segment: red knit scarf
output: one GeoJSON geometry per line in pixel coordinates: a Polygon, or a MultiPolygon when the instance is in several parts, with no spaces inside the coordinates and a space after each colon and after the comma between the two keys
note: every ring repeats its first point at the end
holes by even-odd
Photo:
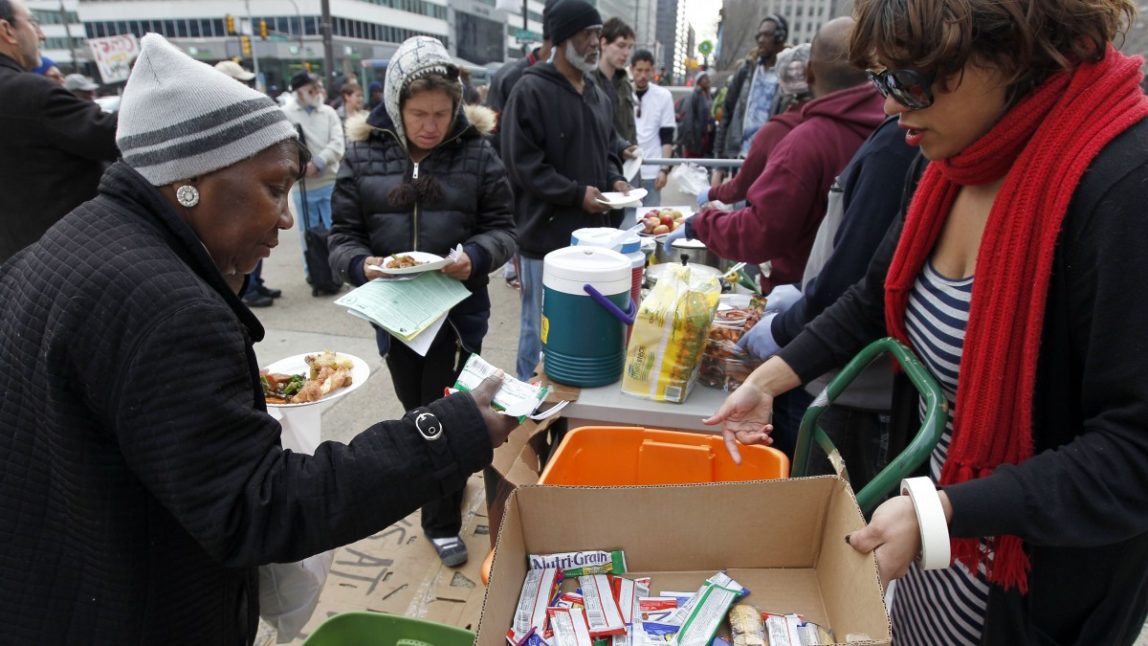
{"type": "MultiPolygon", "coordinates": [[[[901,237],[886,278],[886,320],[890,335],[909,344],[904,318],[910,292],[925,261],[930,256],[961,187],[1005,179],[990,212],[980,247],[959,375],[953,437],[941,475],[942,486],[987,476],[1000,464],[1018,464],[1032,456],[1033,393],[1054,250],[1063,218],[1084,171],[1105,145],[1148,114],[1148,102],[1139,86],[1141,59],[1123,56],[1110,45],[1102,62],[1082,65],[1071,72],[1058,72],[1009,110],[990,131],[953,158],[928,165],[912,200],[901,237]]],[[[983,549],[978,539],[953,539],[953,556],[974,572],[984,561],[990,582],[1027,592],[1029,561],[1018,536],[989,537],[983,549]]]]}

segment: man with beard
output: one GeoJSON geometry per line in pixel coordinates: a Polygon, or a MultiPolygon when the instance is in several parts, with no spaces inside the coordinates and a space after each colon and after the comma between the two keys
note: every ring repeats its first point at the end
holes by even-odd
{"type": "MultiPolygon", "coordinates": [[[[635,85],[637,142],[644,158],[671,158],[676,124],[673,96],[669,90],[651,82],[654,75],[654,57],[651,51],[642,49],[634,54],[631,69],[635,85]]],[[[653,165],[643,165],[640,170],[641,186],[649,192],[643,202],[644,206],[661,206],[660,192],[666,185],[670,168],[653,165]]]]}
{"type": "Polygon", "coordinates": [[[614,108],[607,95],[591,80],[598,63],[602,21],[597,10],[584,0],[563,0],[550,8],[545,21],[555,49],[553,62],[537,64],[526,69],[511,95],[502,116],[501,151],[515,192],[521,275],[522,312],[516,376],[524,380],[532,377],[541,353],[540,328],[543,256],[550,251],[569,245],[571,234],[577,228],[609,226],[609,207],[598,201],[604,189],[627,192],[631,189],[621,175],[621,161],[612,148],[614,108]]]}

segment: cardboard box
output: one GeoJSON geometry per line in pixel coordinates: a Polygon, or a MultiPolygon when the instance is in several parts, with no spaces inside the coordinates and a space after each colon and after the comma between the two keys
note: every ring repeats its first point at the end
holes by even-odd
{"type": "Polygon", "coordinates": [[[869,639],[849,642],[863,644],[890,644],[891,632],[874,556],[857,554],[842,538],[865,524],[848,484],[835,476],[797,479],[714,484],[600,488],[533,485],[519,487],[508,497],[498,537],[496,555],[477,633],[477,646],[503,646],[526,571],[526,554],[595,549],[624,549],[632,576],[653,576],[652,590],[692,590],[720,569],[752,591],[745,601],[766,612],[799,612],[812,621],[832,628],[839,641],[850,635],[866,635],[869,639]]]}

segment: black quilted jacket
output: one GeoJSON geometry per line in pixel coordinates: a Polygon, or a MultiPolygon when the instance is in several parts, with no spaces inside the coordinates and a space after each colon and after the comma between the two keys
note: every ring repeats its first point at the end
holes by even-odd
{"type": "Polygon", "coordinates": [[[264,334],[257,320],[228,289],[193,232],[142,177],[120,162],[105,174],[98,197],[72,212],[42,238],[0,268],[0,545],[0,642],[30,644],[242,644],[254,640],[258,598],[255,565],[296,560],[370,535],[463,484],[468,475],[491,461],[492,451],[484,423],[471,398],[455,396],[430,405],[444,427],[446,443],[430,446],[407,419],[373,425],[348,444],[324,443],[312,458],[280,449],[278,423],[266,414],[251,344],[264,334]]]}
{"type": "Polygon", "coordinates": [[[332,199],[332,228],[329,243],[332,268],[353,285],[365,282],[361,267],[364,256],[381,256],[410,251],[422,251],[444,256],[461,243],[471,258],[473,272],[465,284],[473,295],[454,308],[451,319],[465,342],[474,330],[473,317],[457,315],[489,312],[488,273],[512,258],[516,248],[512,192],[502,163],[479,129],[460,113],[450,135],[417,166],[419,179],[437,184],[440,196],[419,198],[411,207],[392,204],[392,190],[412,180],[414,166],[405,147],[400,145],[384,106],[379,107],[363,122],[348,125],[348,144],[332,199]]]}

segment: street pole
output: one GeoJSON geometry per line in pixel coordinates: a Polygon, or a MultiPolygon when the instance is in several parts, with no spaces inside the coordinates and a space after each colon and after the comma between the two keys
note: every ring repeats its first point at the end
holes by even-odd
{"type": "Polygon", "coordinates": [[[324,55],[324,62],[326,71],[327,81],[326,85],[328,89],[332,87],[335,79],[334,66],[334,58],[330,6],[330,0],[321,0],[321,31],[323,43],[324,55]]]}
{"type": "Polygon", "coordinates": [[[76,73],[80,72],[79,64],[70,29],[70,20],[65,5],[64,0],[60,0],[60,13],[64,26],[69,49],[72,61],[72,71],[76,73]]]}
{"type": "Polygon", "coordinates": [[[292,5],[294,7],[297,14],[299,30],[298,28],[299,44],[299,54],[301,59],[305,58],[304,51],[304,24],[302,15],[298,5],[295,0],[288,0],[292,5]]]}
{"type": "Polygon", "coordinates": [[[248,36],[251,44],[251,48],[253,71],[256,76],[256,84],[260,83],[260,70],[258,58],[256,51],[256,45],[255,24],[252,15],[250,5],[250,0],[246,0],[246,7],[249,24],[249,29],[252,33],[248,36]]]}

